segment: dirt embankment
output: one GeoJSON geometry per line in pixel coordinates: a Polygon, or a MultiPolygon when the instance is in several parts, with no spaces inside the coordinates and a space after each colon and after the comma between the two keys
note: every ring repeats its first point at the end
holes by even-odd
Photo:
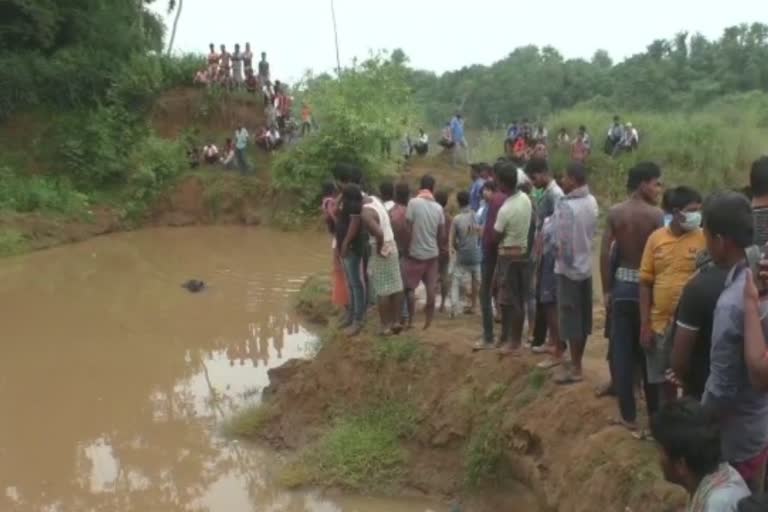
{"type": "Polygon", "coordinates": [[[613,401],[593,397],[591,381],[569,387],[556,387],[550,375],[535,368],[534,357],[502,358],[494,352],[472,353],[470,348],[477,333],[477,318],[454,320],[440,317],[431,331],[409,335],[419,346],[405,357],[385,357],[392,342],[369,336],[354,340],[332,335],[312,361],[292,362],[269,373],[272,381],[267,404],[274,413],[258,435],[277,448],[300,451],[311,445],[331,427],[340,410],[358,407],[377,397],[413,404],[416,419],[414,431],[400,440],[408,455],[401,484],[406,489],[466,499],[465,511],[502,511],[505,503],[515,503],[515,494],[506,490],[514,479],[533,490],[544,510],[567,512],[675,511],[685,504],[685,495],[662,481],[654,445],[634,440],[625,430],[609,425],[609,419],[617,413],[613,401]],[[487,475],[480,479],[495,484],[470,492],[466,484],[468,475],[486,470],[487,475]]]}

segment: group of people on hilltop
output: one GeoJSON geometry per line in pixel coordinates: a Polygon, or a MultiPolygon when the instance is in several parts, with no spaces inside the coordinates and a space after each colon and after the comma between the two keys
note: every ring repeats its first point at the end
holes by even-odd
{"type": "Polygon", "coordinates": [[[220,44],[220,48],[218,52],[212,42],[209,46],[209,52],[207,56],[207,66],[197,72],[194,79],[195,83],[210,86],[216,85],[231,88],[242,88],[254,93],[270,86],[270,66],[265,52],[261,52],[261,59],[258,63],[257,73],[254,72],[253,63],[254,54],[248,41],[242,51],[239,43],[235,44],[233,53],[228,52],[225,44],[220,44]]]}
{"type": "MultiPolygon", "coordinates": [[[[762,260],[761,247],[768,243],[768,156],[754,162],[750,175],[751,200],[738,191],[717,192],[705,199],[691,186],[681,185],[662,192],[662,169],[653,162],[641,162],[627,172],[627,199],[608,210],[600,252],[600,274],[608,327],[610,384],[597,390],[598,396],[615,396],[618,415],[610,424],[627,430],[638,440],[654,440],[662,453],[661,464],[667,479],[686,488],[691,499],[688,511],[768,511],[765,493],[768,450],[768,304],[762,294],[768,289],[768,260],[762,260]],[[648,430],[639,426],[635,390],[636,375],[640,375],[649,421],[648,430]]],[[[583,162],[571,161],[557,180],[545,158],[532,157],[522,169],[506,156],[493,165],[472,164],[470,187],[455,194],[460,213],[453,218],[447,209],[448,195],[438,191],[434,177],[424,175],[414,196],[407,183],[382,182],[377,195],[364,192],[362,172],[357,167],[339,166],[325,190],[322,209],[334,242],[334,303],[347,311],[342,323],[350,336],[361,332],[371,295],[377,297],[383,335],[412,327],[416,312],[413,292],[423,283],[426,296],[424,328],[431,327],[438,295],[450,292],[450,315],[474,313],[478,294],[483,334],[474,351],[497,350],[503,355],[518,356],[527,348],[546,357],[537,366],[555,372],[555,382],[563,386],[583,381],[583,351],[593,328],[593,242],[598,226],[598,203],[590,192],[588,170],[583,162]],[[523,341],[525,319],[540,339],[523,341]],[[502,326],[498,337],[494,331],[496,315],[502,326]],[[469,290],[462,308],[461,290],[469,290]]]]}
{"type": "Polygon", "coordinates": [[[629,122],[623,124],[620,117],[618,115],[613,118],[613,124],[609,127],[605,142],[604,150],[606,154],[616,157],[623,152],[631,152],[635,150],[639,147],[640,141],[638,130],[629,122]]]}
{"type": "Polygon", "coordinates": [[[452,160],[451,161],[453,167],[456,167],[462,152],[463,154],[465,163],[468,164],[470,160],[470,152],[465,133],[465,121],[461,113],[457,112],[451,120],[447,122],[442,131],[438,144],[446,150],[451,151],[452,160]]]}

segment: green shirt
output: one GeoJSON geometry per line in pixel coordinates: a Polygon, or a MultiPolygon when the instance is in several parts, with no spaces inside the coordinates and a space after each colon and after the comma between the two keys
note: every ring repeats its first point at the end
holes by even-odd
{"type": "Polygon", "coordinates": [[[532,203],[527,195],[519,191],[508,197],[500,209],[494,227],[495,231],[503,235],[501,240],[500,247],[518,247],[523,251],[527,251],[528,245],[528,238],[532,213],[532,203]]]}

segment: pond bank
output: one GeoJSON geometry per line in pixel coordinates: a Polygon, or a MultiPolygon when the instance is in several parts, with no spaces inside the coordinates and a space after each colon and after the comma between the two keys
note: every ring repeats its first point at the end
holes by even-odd
{"type": "MultiPolygon", "coordinates": [[[[270,371],[271,384],[260,420],[251,429],[250,436],[290,453],[285,479],[292,484],[338,485],[363,490],[384,487],[397,494],[412,490],[464,501],[470,511],[527,510],[513,507],[520,499],[513,486],[520,481],[535,497],[540,509],[562,512],[593,512],[598,506],[607,511],[644,510],[673,511],[685,504],[685,496],[663,481],[654,444],[638,442],[622,429],[608,424],[615,411],[613,402],[595,398],[592,392],[593,378],[572,387],[556,387],[549,374],[535,368],[535,357],[501,358],[495,352],[472,353],[477,318],[450,320],[439,316],[434,329],[383,340],[369,334],[355,340],[346,339],[331,329],[327,332],[313,361],[293,361],[270,371]],[[349,464],[370,458],[354,476],[339,472],[338,463],[349,464]],[[382,435],[390,445],[372,441],[382,435]],[[348,447],[347,451],[338,450],[334,442],[348,447]]],[[[315,279],[311,292],[320,303],[325,300],[315,279]]],[[[305,310],[311,297],[301,297],[305,310]]],[[[320,312],[326,307],[318,304],[311,310],[320,312]]]]}

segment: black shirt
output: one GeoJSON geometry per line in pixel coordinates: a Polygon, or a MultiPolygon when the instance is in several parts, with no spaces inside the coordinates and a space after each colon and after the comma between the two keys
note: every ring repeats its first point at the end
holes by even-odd
{"type": "Polygon", "coordinates": [[[681,327],[697,331],[697,339],[692,353],[689,368],[689,373],[684,382],[684,391],[687,396],[699,397],[703,394],[710,367],[710,353],[713,318],[717,302],[725,286],[725,281],[729,270],[714,266],[708,266],[701,269],[685,286],[678,305],[675,328],[681,327]]]}

